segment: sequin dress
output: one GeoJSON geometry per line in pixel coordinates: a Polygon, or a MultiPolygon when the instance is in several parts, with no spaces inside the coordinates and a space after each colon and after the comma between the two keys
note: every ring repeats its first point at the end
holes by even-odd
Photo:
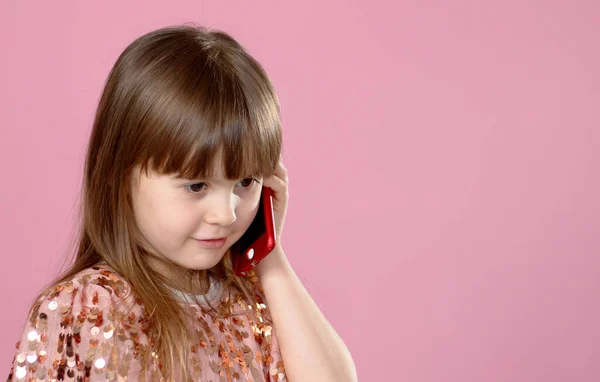
{"type": "MultiPolygon", "coordinates": [[[[31,310],[19,341],[8,379],[10,381],[141,381],[180,380],[176,377],[163,375],[148,330],[151,324],[146,316],[147,311],[136,296],[128,291],[128,283],[106,264],[101,264],[82,271],[39,298],[31,310]]],[[[191,303],[185,294],[176,295],[195,318],[190,323],[200,339],[190,344],[187,359],[192,381],[285,381],[286,377],[277,339],[270,320],[260,284],[256,283],[257,306],[248,305],[239,294],[231,294],[235,300],[234,311],[242,314],[225,318],[216,318],[210,315],[206,305],[191,303]]],[[[219,304],[219,297],[228,295],[216,293],[218,286],[213,284],[207,297],[213,304],[219,304]]]]}

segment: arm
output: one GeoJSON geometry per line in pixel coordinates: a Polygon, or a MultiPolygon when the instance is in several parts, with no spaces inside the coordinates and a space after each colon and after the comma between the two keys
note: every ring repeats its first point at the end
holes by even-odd
{"type": "Polygon", "coordinates": [[[322,313],[297,276],[287,259],[281,247],[277,246],[268,256],[257,265],[255,271],[262,285],[285,366],[287,377],[291,382],[307,381],[316,382],[327,381],[336,382],[357,381],[356,369],[349,350],[322,313]]]}

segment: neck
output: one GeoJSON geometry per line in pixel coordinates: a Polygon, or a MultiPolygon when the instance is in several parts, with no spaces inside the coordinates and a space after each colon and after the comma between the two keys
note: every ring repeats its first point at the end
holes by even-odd
{"type": "Polygon", "coordinates": [[[175,288],[185,293],[197,294],[199,295],[208,293],[210,286],[210,280],[208,270],[191,270],[183,268],[174,264],[170,264],[153,257],[149,257],[150,264],[153,269],[169,280],[169,283],[175,288]]]}

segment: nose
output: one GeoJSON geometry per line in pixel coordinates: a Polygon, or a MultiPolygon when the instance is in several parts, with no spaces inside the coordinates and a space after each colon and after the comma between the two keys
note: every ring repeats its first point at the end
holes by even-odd
{"type": "Polygon", "coordinates": [[[239,201],[239,196],[230,193],[229,195],[212,198],[211,200],[207,200],[208,204],[207,210],[205,214],[204,219],[207,224],[217,224],[225,227],[231,225],[236,219],[235,210],[239,201]]]}

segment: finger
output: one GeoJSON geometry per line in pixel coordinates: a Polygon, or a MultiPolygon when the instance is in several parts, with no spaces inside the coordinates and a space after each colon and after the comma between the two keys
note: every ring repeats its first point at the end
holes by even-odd
{"type": "Polygon", "coordinates": [[[281,160],[278,164],[277,169],[276,167],[275,175],[286,182],[288,182],[289,181],[287,169],[284,165],[282,161],[281,160]]]}
{"type": "Polygon", "coordinates": [[[265,178],[263,182],[263,185],[272,189],[276,192],[283,192],[283,193],[287,192],[287,184],[284,180],[277,176],[273,175],[273,176],[265,178]]]}

